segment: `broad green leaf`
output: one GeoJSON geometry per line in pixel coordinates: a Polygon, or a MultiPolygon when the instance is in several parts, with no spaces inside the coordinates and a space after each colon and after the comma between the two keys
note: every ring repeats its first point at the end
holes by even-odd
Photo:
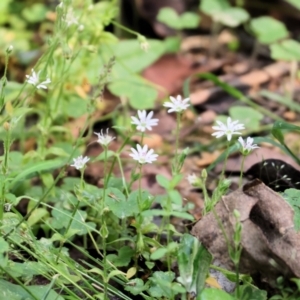
{"type": "Polygon", "coordinates": [[[125,289],[125,290],[130,292],[134,295],[138,295],[142,292],[146,290],[148,288],[148,284],[146,285],[144,285],[144,283],[142,279],[137,278],[132,280],[131,280],[126,284],[125,289]]]}
{"type": "Polygon", "coordinates": [[[253,18],[250,23],[250,27],[253,32],[258,39],[260,43],[265,44],[270,44],[275,42],[288,36],[290,34],[289,33],[285,25],[281,22],[271,17],[267,16],[262,16],[257,18],[253,18]]]}
{"type": "Polygon", "coordinates": [[[247,11],[242,8],[238,7],[231,7],[224,10],[217,12],[213,15],[213,20],[226,26],[232,27],[236,27],[244,23],[249,19],[249,15],[247,11]]]}
{"type": "Polygon", "coordinates": [[[298,9],[300,10],[300,4],[299,0],[285,0],[288,2],[293,5],[298,9]]]}
{"type": "Polygon", "coordinates": [[[170,185],[170,180],[165,177],[162,175],[159,174],[156,176],[156,180],[160,186],[166,189],[166,190],[169,189],[170,185]]]}
{"type": "Polygon", "coordinates": [[[217,12],[223,11],[224,10],[230,7],[230,3],[226,0],[202,0],[200,3],[200,10],[207,14],[211,16],[217,12]]]}
{"type": "Polygon", "coordinates": [[[8,251],[9,249],[9,244],[5,241],[3,237],[0,237],[0,254],[2,254],[8,251]]]}
{"type": "Polygon", "coordinates": [[[53,160],[49,161],[45,161],[36,163],[31,167],[29,167],[22,171],[14,178],[12,180],[10,184],[10,188],[13,188],[18,182],[28,178],[31,178],[39,174],[37,173],[39,172],[50,171],[58,168],[63,166],[66,162],[65,160],[53,160]]]}
{"type": "Polygon", "coordinates": [[[200,300],[234,300],[234,298],[229,294],[222,290],[211,288],[205,288],[201,294],[195,299],[200,300]]]}
{"type": "Polygon", "coordinates": [[[263,118],[264,117],[261,113],[254,109],[250,107],[240,106],[234,106],[229,109],[229,113],[233,120],[238,120],[246,126],[244,127],[250,130],[258,130],[260,126],[260,122],[263,118]]]}
{"type": "Polygon", "coordinates": [[[289,61],[299,61],[300,59],[300,44],[299,42],[295,40],[290,39],[284,41],[280,43],[272,44],[270,47],[271,52],[271,56],[273,59],[289,61]]]}
{"type": "Polygon", "coordinates": [[[157,20],[165,24],[171,28],[177,29],[181,29],[181,25],[179,21],[179,16],[175,10],[173,8],[169,7],[164,7],[160,9],[158,14],[157,16],[157,20]]]}
{"type": "Polygon", "coordinates": [[[195,13],[189,12],[185,12],[180,16],[180,20],[181,28],[183,29],[187,28],[185,29],[197,28],[198,24],[199,26],[200,19],[199,15],[195,13]]]}
{"type": "Polygon", "coordinates": [[[113,213],[115,215],[119,218],[122,219],[131,216],[133,216],[139,212],[138,197],[138,195],[136,194],[126,199],[125,195],[118,189],[112,187],[108,187],[106,191],[105,203],[113,213]]]}
{"type": "Polygon", "coordinates": [[[173,283],[174,277],[175,279],[175,274],[172,272],[166,272],[156,271],[158,272],[154,272],[152,277],[150,277],[150,281],[152,282],[151,286],[148,291],[152,297],[156,297],[159,298],[163,297],[169,299],[173,298],[176,294],[185,292],[185,289],[176,283],[173,283]]]}
{"type": "Polygon", "coordinates": [[[160,259],[165,256],[168,251],[166,248],[160,248],[156,250],[152,253],[151,253],[150,257],[152,260],[156,260],[160,259]]]}
{"type": "MultiPolygon", "coordinates": [[[[288,189],[286,190],[285,190],[282,196],[292,207],[294,211],[294,226],[296,231],[299,231],[300,229],[300,190],[296,189],[288,189]]],[[[299,180],[300,182],[300,177],[299,180]]]]}
{"type": "Polygon", "coordinates": [[[28,8],[26,5],[22,11],[22,15],[27,21],[31,23],[35,23],[43,21],[45,19],[47,11],[48,11],[47,7],[43,4],[41,3],[37,3],[29,6],[28,8]]]}
{"type": "MultiPolygon", "coordinates": [[[[38,300],[43,299],[44,295],[47,293],[49,285],[39,285],[25,286],[25,288],[19,285],[13,284],[7,281],[3,280],[0,279],[0,299],[18,300],[29,299],[33,299],[38,300]]],[[[54,290],[50,290],[50,292],[47,297],[47,300],[64,300],[62,299],[64,298],[57,294],[54,290]]]]}
{"type": "Polygon", "coordinates": [[[252,286],[245,284],[247,285],[244,285],[240,286],[240,292],[241,294],[240,299],[243,300],[254,300],[252,299],[259,300],[267,300],[267,292],[263,290],[261,290],[253,286],[252,286]]]}
{"type": "Polygon", "coordinates": [[[126,76],[122,78],[116,80],[108,85],[109,90],[115,95],[122,97],[126,97],[131,105],[135,109],[148,109],[153,108],[156,99],[158,94],[156,89],[140,77],[136,75],[126,76]]]}
{"type": "Polygon", "coordinates": [[[44,208],[36,208],[31,214],[27,221],[28,225],[31,226],[37,223],[45,217],[49,215],[48,211],[44,208]]]}
{"type": "Polygon", "coordinates": [[[112,262],[114,266],[119,267],[123,267],[128,266],[129,262],[130,264],[131,259],[134,254],[134,250],[130,247],[128,246],[124,246],[118,250],[118,255],[108,255],[107,258],[110,262],[112,262]]]}

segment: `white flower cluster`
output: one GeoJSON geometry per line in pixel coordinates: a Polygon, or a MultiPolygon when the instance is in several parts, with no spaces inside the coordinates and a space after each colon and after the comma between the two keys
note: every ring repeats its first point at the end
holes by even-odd
{"type": "MultiPolygon", "coordinates": [[[[138,110],[138,116],[131,116],[131,123],[136,126],[136,129],[141,132],[145,132],[147,130],[152,130],[152,127],[158,125],[158,119],[152,118],[155,112],[151,111],[147,114],[146,110],[138,110]]],[[[131,152],[129,155],[140,164],[152,163],[157,160],[158,155],[154,153],[154,149],[149,149],[148,145],[141,146],[141,145],[137,143],[136,148],[131,148],[131,152]]],[[[180,113],[188,108],[189,104],[189,98],[183,99],[179,94],[176,98],[170,97],[171,102],[165,102],[164,106],[168,108],[168,113],[175,112],[180,113]]],[[[94,132],[98,137],[97,142],[106,148],[110,142],[116,138],[111,136],[109,136],[107,128],[106,134],[103,134],[103,130],[99,133],[94,132]]],[[[82,169],[85,164],[89,161],[88,157],[79,156],[77,159],[74,159],[74,164],[70,165],[78,169],[82,169]]]]}

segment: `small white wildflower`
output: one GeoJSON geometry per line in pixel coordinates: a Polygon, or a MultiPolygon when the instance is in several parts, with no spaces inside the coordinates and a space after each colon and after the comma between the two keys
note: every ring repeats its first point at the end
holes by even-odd
{"type": "Polygon", "coordinates": [[[239,121],[231,121],[231,119],[229,116],[227,119],[227,125],[226,125],[220,121],[217,120],[216,123],[217,121],[218,126],[213,126],[212,128],[217,131],[212,134],[212,135],[217,137],[215,138],[218,138],[223,137],[221,136],[226,135],[228,141],[230,141],[232,137],[232,135],[237,134],[242,134],[237,130],[241,130],[245,129],[243,124],[239,124],[239,121]]]}
{"type": "Polygon", "coordinates": [[[195,186],[199,184],[199,179],[194,173],[189,175],[188,174],[187,179],[190,185],[195,186]]]}
{"type": "Polygon", "coordinates": [[[176,98],[171,96],[170,97],[171,102],[166,102],[162,105],[171,109],[168,110],[168,113],[175,112],[179,113],[187,109],[188,105],[189,106],[191,105],[188,103],[190,100],[189,98],[183,99],[182,98],[179,94],[176,98]]]}
{"type": "Polygon", "coordinates": [[[103,134],[103,130],[101,130],[101,133],[98,133],[94,132],[98,137],[98,138],[97,142],[102,145],[106,147],[109,143],[115,139],[115,137],[111,136],[108,134],[109,130],[108,128],[106,131],[106,134],[103,134]]]}
{"type": "Polygon", "coordinates": [[[132,158],[140,163],[140,164],[151,163],[157,159],[158,155],[156,154],[154,154],[154,150],[153,149],[149,149],[148,151],[148,145],[144,145],[144,147],[141,147],[138,143],[137,145],[137,149],[131,148],[132,153],[130,154],[129,154],[132,158]]]}
{"type": "Polygon", "coordinates": [[[258,144],[253,144],[253,138],[249,137],[248,136],[246,142],[244,141],[242,137],[239,137],[238,141],[241,145],[242,149],[241,148],[241,152],[243,155],[247,155],[254,149],[258,148],[260,147],[256,145],[258,144]]]}
{"type": "Polygon", "coordinates": [[[82,169],[85,165],[90,159],[89,157],[83,157],[81,154],[79,157],[75,158],[73,158],[73,164],[69,166],[75,167],[78,170],[82,169]]]}
{"type": "Polygon", "coordinates": [[[26,75],[27,81],[29,83],[33,85],[38,89],[47,89],[47,84],[51,83],[51,81],[48,77],[45,81],[40,82],[40,80],[39,75],[41,71],[40,70],[37,74],[32,68],[32,74],[30,75],[26,75]]]}
{"type": "Polygon", "coordinates": [[[146,129],[151,130],[152,130],[152,126],[156,126],[157,125],[159,120],[157,119],[152,119],[153,114],[155,114],[151,110],[147,116],[146,110],[141,110],[143,111],[138,110],[138,118],[134,116],[131,117],[132,121],[131,123],[137,126],[137,130],[144,132],[146,129]]]}
{"type": "Polygon", "coordinates": [[[69,8],[64,18],[64,20],[67,25],[67,27],[68,27],[74,24],[77,25],[79,24],[78,19],[74,14],[73,9],[71,8],[69,8]]]}
{"type": "Polygon", "coordinates": [[[78,31],[81,32],[84,30],[84,26],[82,23],[80,26],[79,24],[78,31]]]}

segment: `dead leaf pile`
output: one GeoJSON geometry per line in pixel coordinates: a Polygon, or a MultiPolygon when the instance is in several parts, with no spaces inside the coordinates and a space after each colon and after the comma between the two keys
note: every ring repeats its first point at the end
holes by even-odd
{"type": "Polygon", "coordinates": [[[275,285],[276,279],[280,276],[284,276],[287,278],[300,277],[300,233],[295,232],[293,218],[294,214],[292,209],[289,205],[280,195],[269,188],[260,181],[256,179],[235,192],[223,197],[215,207],[215,212],[219,220],[216,219],[213,212],[208,213],[193,227],[192,234],[198,238],[217,260],[233,271],[234,267],[228,255],[228,247],[220,226],[221,223],[225,234],[231,244],[236,220],[233,215],[234,209],[238,210],[241,216],[240,220],[242,224],[241,244],[243,248],[240,263],[240,272],[252,275],[258,274],[271,285],[275,285]]]}

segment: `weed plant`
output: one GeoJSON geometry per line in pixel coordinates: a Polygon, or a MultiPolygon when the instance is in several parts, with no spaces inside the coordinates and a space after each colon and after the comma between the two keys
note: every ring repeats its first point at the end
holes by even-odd
{"type": "MultiPolygon", "coordinates": [[[[1,79],[0,106],[0,136],[3,142],[3,153],[1,157],[0,208],[0,299],[133,299],[137,296],[147,299],[241,299],[245,294],[257,289],[250,285],[240,286],[239,261],[242,249],[240,243],[242,228],[239,218],[239,212],[235,211],[236,223],[233,246],[228,242],[228,251],[236,269],[234,273],[218,268],[235,281],[237,288],[233,295],[220,290],[206,287],[212,260],[211,256],[198,240],[185,232],[181,232],[171,223],[173,216],[187,222],[195,222],[194,218],[189,212],[193,207],[190,203],[185,204],[177,188],[183,177],[181,170],[189,149],[180,150],[179,141],[182,114],[190,105],[189,98],[173,97],[163,105],[169,113],[176,113],[175,146],[171,179],[159,175],[155,178],[165,192],[161,195],[155,196],[142,189],[143,167],[160,159],[158,154],[144,143],[145,132],[160,124],[152,111],[148,112],[140,106],[136,116],[127,116],[128,121],[123,127],[118,120],[113,128],[102,128],[100,132],[92,132],[94,114],[104,108],[105,103],[102,99],[105,87],[116,79],[114,69],[124,73],[124,69],[120,69],[121,62],[112,55],[107,58],[95,80],[96,72],[92,67],[97,55],[104,54],[99,49],[116,41],[116,37],[104,28],[111,24],[134,35],[141,47],[140,51],[147,51],[150,45],[145,37],[114,21],[117,14],[117,1],[103,2],[93,5],[89,0],[83,4],[66,0],[57,5],[52,35],[45,37],[46,43],[42,54],[20,84],[8,80],[8,69],[11,56],[19,49],[12,44],[6,48],[4,73],[1,79]],[[104,176],[101,187],[89,184],[85,177],[86,166],[102,161],[104,176]],[[85,156],[85,145],[93,136],[97,139],[93,141],[102,147],[102,153],[96,157],[85,156]],[[125,179],[123,157],[134,161],[130,179],[125,179]],[[119,148],[113,151],[110,147],[117,134],[124,139],[119,148]],[[64,126],[69,119],[80,119],[81,123],[72,122],[70,129],[64,126]],[[131,145],[131,137],[140,135],[140,143],[131,145]],[[87,83],[87,78],[94,78],[95,85],[91,88],[87,83]],[[69,177],[71,170],[81,173],[78,177],[69,177]],[[35,141],[35,147],[27,146],[30,139],[35,141]],[[117,166],[120,176],[116,177],[113,172],[117,166]],[[28,126],[28,120],[38,120],[32,125],[28,126]]],[[[226,123],[219,121],[214,128],[216,138],[226,137],[228,145],[224,163],[233,149],[239,149],[244,157],[257,147],[252,138],[234,140],[234,135],[240,135],[245,126],[228,118],[226,123]]],[[[224,168],[217,188],[211,196],[206,190],[207,171],[203,169],[201,176],[191,175],[187,178],[193,186],[201,188],[205,199],[203,215],[214,211],[215,204],[228,190],[230,183],[224,176],[224,168]]],[[[114,84],[109,88],[124,99],[128,97],[126,87],[114,84]]],[[[123,101],[121,108],[128,112],[127,102],[123,101]]],[[[131,74],[135,82],[142,83],[136,76],[131,74]]],[[[134,107],[134,96],[130,104],[134,107]]],[[[100,119],[111,118],[111,114],[100,119]]]]}

